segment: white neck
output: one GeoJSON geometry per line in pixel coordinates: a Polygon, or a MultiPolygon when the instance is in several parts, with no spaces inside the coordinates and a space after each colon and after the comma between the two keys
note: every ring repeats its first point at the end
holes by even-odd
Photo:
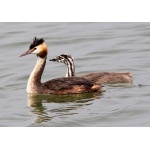
{"type": "Polygon", "coordinates": [[[67,65],[67,72],[65,77],[71,77],[75,76],[75,69],[74,62],[69,60],[68,60],[64,63],[67,65]]]}
{"type": "Polygon", "coordinates": [[[43,58],[38,57],[37,62],[33,70],[30,75],[29,79],[28,80],[27,87],[26,91],[27,89],[27,93],[37,93],[35,92],[37,88],[41,83],[41,77],[43,73],[45,66],[46,62],[46,58],[47,57],[43,58]]]}

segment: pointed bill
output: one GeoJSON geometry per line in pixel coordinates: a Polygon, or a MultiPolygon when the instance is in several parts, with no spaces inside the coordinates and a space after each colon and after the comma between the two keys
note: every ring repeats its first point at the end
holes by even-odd
{"type": "Polygon", "coordinates": [[[59,62],[59,57],[57,56],[58,57],[48,60],[51,61],[57,62],[55,61],[59,62]]]}
{"type": "Polygon", "coordinates": [[[32,50],[29,49],[29,50],[19,56],[20,57],[22,57],[28,55],[32,53],[32,50]]]}

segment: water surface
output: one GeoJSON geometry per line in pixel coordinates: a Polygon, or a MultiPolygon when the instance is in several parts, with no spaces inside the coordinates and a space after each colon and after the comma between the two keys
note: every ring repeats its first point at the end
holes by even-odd
{"type": "MultiPolygon", "coordinates": [[[[105,126],[150,126],[150,92],[149,94],[150,88],[150,68],[149,70],[150,62],[150,23],[0,23],[0,49],[1,53],[0,58],[0,77],[1,81],[0,88],[0,126],[105,126]],[[20,58],[17,57],[27,50],[32,41],[35,36],[46,40],[49,50],[48,58],[52,58],[63,53],[69,53],[74,57],[76,66],[76,73],[79,74],[102,71],[106,71],[125,72],[130,71],[133,75],[133,85],[128,86],[105,86],[106,90],[103,94],[95,93],[84,94],[73,96],[26,95],[26,84],[29,76],[36,62],[36,56],[32,55],[20,58]]],[[[65,75],[66,70],[65,65],[47,61],[47,64],[41,81],[46,81],[53,78],[62,77],[65,75]]]]}

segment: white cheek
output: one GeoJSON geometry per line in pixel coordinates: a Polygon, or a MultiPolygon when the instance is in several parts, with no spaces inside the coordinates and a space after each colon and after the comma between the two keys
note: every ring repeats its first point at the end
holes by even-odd
{"type": "Polygon", "coordinates": [[[33,54],[38,54],[40,52],[38,48],[31,53],[33,54]]]}

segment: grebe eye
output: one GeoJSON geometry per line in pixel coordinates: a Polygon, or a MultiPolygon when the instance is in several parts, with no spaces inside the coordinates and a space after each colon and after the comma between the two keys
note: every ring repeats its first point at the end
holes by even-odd
{"type": "Polygon", "coordinates": [[[63,57],[59,57],[59,61],[62,62],[64,62],[64,58],[63,57]]]}
{"type": "Polygon", "coordinates": [[[36,47],[32,49],[34,50],[38,49],[36,48],[36,47]]]}
{"type": "Polygon", "coordinates": [[[59,59],[62,60],[63,60],[63,57],[59,56],[59,59]]]}

